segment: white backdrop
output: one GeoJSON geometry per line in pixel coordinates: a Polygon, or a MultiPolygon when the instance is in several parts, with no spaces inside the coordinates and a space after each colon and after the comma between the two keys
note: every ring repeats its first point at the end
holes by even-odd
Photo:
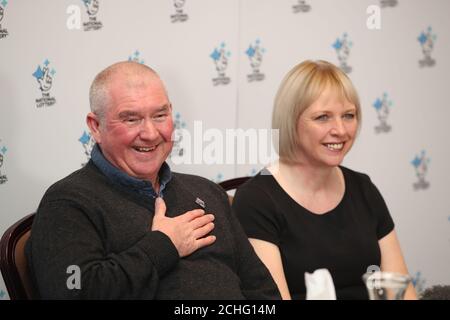
{"type": "MultiPolygon", "coordinates": [[[[450,180],[450,172],[445,162],[449,158],[447,125],[450,113],[447,97],[450,73],[450,1],[446,0],[339,0],[174,0],[131,1],[108,0],[0,0],[0,161],[0,234],[20,218],[35,210],[45,190],[54,182],[82,166],[88,160],[84,148],[89,140],[84,118],[88,110],[88,88],[95,74],[105,67],[120,60],[136,59],[155,68],[166,83],[179,127],[192,131],[195,121],[202,121],[203,129],[269,128],[274,95],[283,76],[291,67],[305,59],[325,59],[351,69],[350,76],[360,93],[363,111],[363,124],[358,140],[344,164],[352,168],[369,174],[384,196],[393,216],[410,272],[419,291],[434,284],[450,284],[450,199],[447,187],[450,180]],[[377,15],[367,9],[371,4],[380,7],[380,29],[369,29],[367,20],[378,22],[377,15]],[[221,69],[222,77],[217,73],[215,61],[221,69]]],[[[174,170],[202,175],[216,182],[237,176],[254,174],[262,166],[254,165],[176,165],[174,170]]],[[[9,298],[0,278],[0,300],[9,298]]]]}

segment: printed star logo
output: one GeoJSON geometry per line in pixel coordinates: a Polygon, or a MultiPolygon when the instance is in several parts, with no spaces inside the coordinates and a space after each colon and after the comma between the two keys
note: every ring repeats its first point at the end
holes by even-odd
{"type": "Polygon", "coordinates": [[[214,53],[211,53],[210,57],[214,60],[216,61],[219,60],[220,56],[220,52],[219,52],[216,47],[213,52],[214,53]]]}
{"type": "Polygon", "coordinates": [[[5,8],[8,3],[6,0],[3,0],[1,3],[4,8],[5,8]]]}
{"type": "Polygon", "coordinates": [[[425,33],[422,32],[418,39],[421,44],[424,44],[427,40],[427,35],[426,37],[425,33]]]}
{"type": "Polygon", "coordinates": [[[342,42],[340,39],[337,39],[335,43],[334,42],[333,46],[336,50],[340,50],[338,49],[342,48],[343,43],[342,42]]]}
{"type": "Polygon", "coordinates": [[[420,159],[417,155],[411,162],[412,165],[417,168],[418,167],[420,166],[421,162],[421,157],[420,159]]]}
{"type": "Polygon", "coordinates": [[[381,109],[381,108],[383,104],[381,99],[377,98],[377,100],[375,101],[373,105],[377,110],[381,109]]]}
{"type": "Polygon", "coordinates": [[[249,57],[253,57],[255,53],[256,52],[254,48],[250,45],[246,52],[246,53],[249,57]]]}
{"type": "Polygon", "coordinates": [[[37,79],[42,79],[43,75],[43,72],[40,66],[40,64],[37,68],[37,69],[32,75],[37,79]]]}
{"type": "Polygon", "coordinates": [[[83,144],[87,144],[89,142],[90,138],[91,138],[89,134],[86,133],[86,131],[84,131],[82,136],[79,139],[79,141],[83,144]]]}

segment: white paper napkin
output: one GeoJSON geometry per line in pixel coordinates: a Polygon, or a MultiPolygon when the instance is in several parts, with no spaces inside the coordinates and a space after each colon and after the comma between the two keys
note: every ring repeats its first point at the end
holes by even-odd
{"type": "Polygon", "coordinates": [[[305,272],[305,283],[307,291],[306,296],[306,300],[336,300],[336,295],[333,281],[330,272],[326,269],[317,269],[312,274],[305,272]]]}

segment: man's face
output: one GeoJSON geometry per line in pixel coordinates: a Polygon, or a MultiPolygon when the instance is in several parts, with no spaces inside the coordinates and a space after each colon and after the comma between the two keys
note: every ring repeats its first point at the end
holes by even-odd
{"type": "Polygon", "coordinates": [[[154,181],[160,168],[170,153],[173,145],[171,138],[173,130],[172,109],[161,80],[154,76],[144,76],[138,85],[129,86],[120,80],[112,81],[110,89],[110,102],[95,138],[100,145],[104,156],[115,166],[131,176],[141,179],[154,181]]]}

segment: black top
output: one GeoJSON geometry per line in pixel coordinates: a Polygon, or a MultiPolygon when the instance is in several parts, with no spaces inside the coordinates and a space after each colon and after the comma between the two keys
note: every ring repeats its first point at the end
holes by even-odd
{"type": "Polygon", "coordinates": [[[45,299],[256,299],[280,299],[279,293],[267,269],[257,257],[238,221],[232,213],[226,193],[215,183],[197,176],[174,173],[164,189],[164,198],[167,208],[166,216],[174,217],[200,207],[198,198],[202,200],[206,211],[215,215],[213,234],[218,239],[211,245],[200,249],[181,259],[174,245],[164,233],[150,230],[154,211],[154,200],[150,194],[139,192],[105,176],[92,160],[86,166],[56,183],[48,189],[40,204],[32,226],[31,236],[26,245],[26,252],[32,278],[37,286],[40,298],[45,299]],[[81,278],[80,286],[76,287],[76,273],[70,266],[79,266],[81,278]]]}
{"type": "Polygon", "coordinates": [[[270,173],[265,169],[244,184],[237,190],[233,203],[233,207],[249,238],[261,239],[273,243],[279,247],[287,283],[293,299],[304,299],[306,295],[304,272],[313,272],[317,269],[326,268],[330,271],[335,286],[337,299],[369,299],[362,277],[370,265],[380,266],[381,256],[378,241],[394,229],[394,224],[384,201],[378,190],[367,175],[353,171],[344,167],[340,167],[345,178],[345,193],[337,207],[324,214],[314,214],[300,205],[287,194],[270,173]]]}

